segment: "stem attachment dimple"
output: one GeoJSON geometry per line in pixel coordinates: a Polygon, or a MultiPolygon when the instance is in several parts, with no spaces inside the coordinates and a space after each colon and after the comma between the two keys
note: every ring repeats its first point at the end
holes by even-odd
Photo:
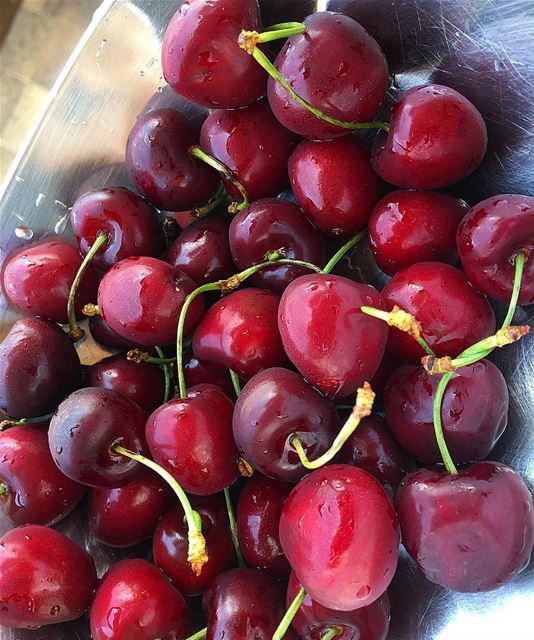
{"type": "Polygon", "coordinates": [[[389,325],[402,331],[409,334],[423,349],[429,356],[435,356],[434,352],[422,336],[422,329],[420,324],[414,316],[396,305],[393,308],[390,312],[368,306],[362,306],[360,310],[364,313],[371,316],[384,321],[389,325]]]}
{"type": "Polygon", "coordinates": [[[272,637],[272,640],[282,640],[292,621],[303,602],[306,596],[306,591],[301,587],[289,607],[280,623],[272,637]]]}
{"type": "Polygon", "coordinates": [[[237,526],[229,489],[227,486],[224,490],[224,494],[228,516],[231,536],[238,562],[238,566],[243,569],[246,565],[241,551],[238,537],[237,526]]]}

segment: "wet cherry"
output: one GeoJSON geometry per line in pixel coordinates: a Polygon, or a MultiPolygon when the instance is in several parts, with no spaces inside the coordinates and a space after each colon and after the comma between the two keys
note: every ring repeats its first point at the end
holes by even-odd
{"type": "Polygon", "coordinates": [[[218,386],[225,392],[228,397],[232,397],[234,393],[232,382],[227,368],[210,362],[198,360],[190,349],[184,355],[183,363],[185,380],[187,388],[206,383],[218,386]]]}

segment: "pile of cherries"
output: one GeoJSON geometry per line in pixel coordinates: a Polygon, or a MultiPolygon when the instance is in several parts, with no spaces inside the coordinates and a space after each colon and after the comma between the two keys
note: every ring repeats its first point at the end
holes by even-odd
{"type": "Polygon", "coordinates": [[[534,304],[534,197],[500,194],[472,206],[439,189],[455,184],[477,169],[486,151],[487,135],[483,117],[465,97],[443,85],[416,86],[399,97],[387,122],[373,121],[389,86],[388,64],[378,44],[355,20],[325,11],[263,30],[258,0],[184,0],[167,28],[161,53],[164,76],[178,96],[210,110],[199,131],[175,109],[154,109],[136,119],[125,149],[133,190],[108,185],[81,195],[72,206],[71,221],[77,247],[58,237],[20,246],[5,262],[2,287],[11,305],[23,314],[0,345],[0,406],[5,414],[0,435],[0,503],[14,527],[0,539],[0,625],[27,629],[88,616],[93,640],[272,640],[385,640],[391,620],[387,589],[396,571],[400,541],[428,580],[455,591],[492,591],[514,578],[528,563],[534,542],[533,498],[521,477],[502,463],[485,460],[506,428],[509,397],[503,374],[486,356],[528,332],[529,327],[510,325],[517,304],[534,304]],[[98,579],[92,556],[53,527],[82,501],[93,539],[109,547],[128,548],[152,538],[150,561],[130,551],[98,579]],[[345,254],[361,251],[366,234],[377,266],[391,278],[382,291],[331,272],[345,254]],[[89,366],[81,364],[76,346],[85,334],[79,323],[85,313],[92,338],[116,354],[89,366]],[[486,295],[510,304],[500,329],[486,295]],[[201,596],[205,622],[194,623],[197,597],[201,596]],[[378,130],[371,149],[358,130],[378,130]],[[288,38],[273,64],[272,42],[288,38]],[[295,199],[278,196],[290,184],[295,199]]]}

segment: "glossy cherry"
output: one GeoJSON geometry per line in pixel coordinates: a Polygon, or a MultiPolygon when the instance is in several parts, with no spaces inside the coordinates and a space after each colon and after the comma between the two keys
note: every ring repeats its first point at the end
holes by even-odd
{"type": "Polygon", "coordinates": [[[384,352],[388,331],[386,324],[360,312],[361,305],[383,308],[381,296],[373,287],[361,284],[340,276],[314,274],[300,277],[288,286],[281,299],[279,313],[279,327],[284,347],[289,357],[305,379],[326,395],[344,397],[355,392],[365,381],[369,381],[376,371],[384,352]]]}
{"type": "Polygon", "coordinates": [[[199,360],[190,349],[184,355],[183,364],[185,381],[187,388],[206,383],[218,386],[225,392],[228,397],[232,397],[234,390],[228,369],[214,363],[199,360]]]}
{"type": "Polygon", "coordinates": [[[406,189],[432,189],[444,187],[459,182],[477,168],[485,154],[487,145],[487,129],[481,114],[470,101],[452,88],[436,84],[429,84],[411,88],[403,94],[392,109],[389,132],[379,132],[375,142],[373,157],[373,168],[387,182],[406,189]]]}
{"type": "Polygon", "coordinates": [[[475,205],[464,218],[458,230],[457,239],[461,262],[467,277],[474,286],[485,294],[506,302],[510,301],[514,280],[514,259],[519,250],[526,256],[519,298],[519,304],[534,304],[534,197],[506,194],[491,197],[475,205]]]}
{"type": "Polygon", "coordinates": [[[468,209],[468,205],[463,201],[443,193],[418,191],[395,191],[382,198],[373,209],[368,225],[370,244],[375,259],[381,270],[390,275],[394,274],[403,267],[423,261],[438,261],[453,265],[457,261],[456,232],[459,224],[468,209]]]}
{"type": "Polygon", "coordinates": [[[123,351],[140,346],[127,339],[120,336],[114,331],[109,326],[99,314],[90,317],[88,322],[90,334],[95,341],[106,348],[116,350],[123,351]]]}
{"type": "Polygon", "coordinates": [[[499,587],[510,580],[527,566],[534,543],[534,512],[531,492],[519,475],[506,465],[485,461],[460,470],[457,475],[449,475],[442,469],[420,469],[407,476],[400,486],[396,498],[396,505],[401,525],[403,542],[408,552],[415,560],[427,579],[449,589],[464,592],[488,591],[499,587]]]}
{"type": "Polygon", "coordinates": [[[168,640],[183,640],[187,635],[189,623],[189,615],[187,605],[181,594],[155,566],[143,559],[128,559],[117,562],[103,577],[95,594],[90,614],[91,637],[95,640],[153,640],[157,638],[168,640]]]}
{"type": "Polygon", "coordinates": [[[349,135],[340,139],[325,141],[305,141],[300,143],[290,158],[288,167],[291,184],[294,194],[307,216],[316,227],[327,234],[347,238],[364,229],[374,206],[383,194],[384,188],[381,181],[372,169],[369,148],[355,136],[349,135]]]}
{"type": "Polygon", "coordinates": [[[39,525],[24,525],[8,531],[0,540],[0,624],[12,628],[31,628],[73,620],[80,617],[90,605],[93,590],[97,581],[96,571],[92,558],[81,548],[63,534],[50,528],[39,525]]]}

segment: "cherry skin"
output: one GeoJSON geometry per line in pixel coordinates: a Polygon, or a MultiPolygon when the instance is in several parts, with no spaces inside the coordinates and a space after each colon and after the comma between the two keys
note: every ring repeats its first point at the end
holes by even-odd
{"type": "MultiPolygon", "coordinates": [[[[289,201],[277,198],[266,198],[253,203],[234,217],[230,226],[229,237],[231,252],[236,265],[241,270],[264,261],[270,252],[277,251],[285,258],[297,259],[322,267],[325,261],[325,246],[323,236],[308,221],[299,207],[289,201]]],[[[280,294],[293,279],[310,272],[306,268],[290,265],[280,265],[263,269],[251,277],[251,282],[258,286],[280,294]]]]}
{"type": "Polygon", "coordinates": [[[95,594],[90,614],[91,637],[96,640],[152,640],[159,638],[166,640],[183,640],[187,635],[189,623],[189,615],[187,605],[181,594],[155,566],[143,559],[128,559],[117,562],[103,577],[95,594]]]}
{"type": "Polygon", "coordinates": [[[94,488],[89,492],[88,513],[89,528],[92,534],[100,543],[113,547],[121,548],[136,545],[152,535],[160,519],[165,513],[172,503],[174,495],[168,484],[152,471],[147,470],[138,477],[122,487],[112,488],[94,488]]]}
{"type": "Polygon", "coordinates": [[[156,210],[147,202],[136,194],[125,188],[115,187],[91,191],[80,196],[73,205],[70,215],[71,225],[82,253],[86,255],[94,243],[99,232],[108,233],[108,242],[97,252],[92,261],[94,265],[104,270],[123,259],[132,256],[148,256],[159,257],[164,248],[164,237],[158,219],[156,210]]]}
{"type": "Polygon", "coordinates": [[[109,326],[99,314],[92,316],[88,320],[90,334],[97,343],[109,349],[124,351],[140,346],[127,339],[120,336],[114,331],[109,326]]]}
{"type": "MultiPolygon", "coordinates": [[[[200,143],[202,148],[230,168],[247,191],[251,202],[258,199],[275,196],[285,189],[288,183],[287,162],[298,140],[297,136],[283,127],[273,114],[267,101],[260,101],[240,110],[213,110],[201,126],[200,143]]],[[[238,193],[229,181],[225,181],[225,185],[232,197],[238,199],[238,193]]]]}
{"type": "Polygon", "coordinates": [[[281,548],[279,536],[279,523],[283,504],[292,488],[290,484],[274,480],[256,472],[246,483],[240,494],[237,509],[237,529],[241,550],[247,563],[256,568],[263,570],[277,578],[286,579],[290,573],[290,566],[281,548]]]}
{"type": "Polygon", "coordinates": [[[0,540],[0,624],[12,628],[22,628],[31,629],[46,625],[70,621],[80,617],[90,605],[93,590],[97,581],[96,571],[92,558],[81,548],[63,534],[45,526],[31,524],[18,527],[7,532],[0,540]]]}
{"type": "Polygon", "coordinates": [[[468,205],[463,201],[448,195],[436,192],[408,191],[395,191],[382,198],[375,206],[369,220],[369,233],[370,245],[375,259],[381,270],[390,275],[409,265],[426,261],[438,261],[453,265],[458,257],[456,245],[456,232],[459,224],[468,209],[468,205]]]}
{"type": "Polygon", "coordinates": [[[396,358],[386,349],[378,367],[375,373],[371,379],[370,384],[373,390],[378,397],[383,396],[385,386],[389,377],[402,363],[401,361],[396,358]]]}
{"type": "Polygon", "coordinates": [[[246,288],[234,292],[217,302],[204,314],[193,335],[193,352],[200,359],[216,363],[235,371],[241,378],[248,379],[263,369],[272,367],[285,365],[287,361],[277,324],[277,316],[280,299],[278,295],[266,290],[254,288],[246,288]]]}
{"type": "MultiPolygon", "coordinates": [[[[60,323],[67,323],[67,302],[71,286],[82,262],[82,258],[75,247],[61,240],[41,241],[25,246],[11,255],[6,262],[3,278],[4,290],[9,301],[16,309],[26,314],[42,316],[60,323]]],[[[75,299],[76,316],[80,317],[82,308],[86,303],[94,302],[98,285],[96,273],[90,266],[83,277],[75,299]]]]}
{"type": "Polygon", "coordinates": [[[49,452],[46,430],[34,424],[15,426],[0,433],[0,486],[8,490],[0,496],[0,504],[9,520],[16,525],[31,524],[51,525],[65,517],[80,501],[85,490],[83,486],[74,482],[62,474],[56,466],[49,452]]]}
{"type": "Polygon", "coordinates": [[[263,69],[238,44],[238,36],[243,29],[261,31],[261,18],[257,0],[225,0],[223,8],[220,2],[209,2],[205,0],[190,0],[182,4],[171,20],[165,33],[162,50],[162,66],[165,79],[176,93],[196,104],[215,109],[229,109],[243,107],[255,101],[265,93],[267,76],[263,69]]]}
{"type": "Polygon", "coordinates": [[[449,475],[442,469],[420,469],[407,476],[400,486],[396,498],[396,506],[401,525],[403,542],[408,552],[415,560],[427,579],[446,588],[462,592],[488,591],[499,587],[510,580],[527,566],[534,542],[534,511],[531,493],[521,477],[510,468],[500,463],[485,461],[460,470],[457,475],[449,475]]]}
{"type": "Polygon", "coordinates": [[[232,397],[234,390],[228,369],[210,362],[198,360],[190,349],[184,355],[183,365],[186,384],[187,388],[206,383],[218,386],[225,392],[228,397],[232,397]]]}
{"type": "Polygon", "coordinates": [[[282,547],[298,579],[313,600],[328,608],[344,611],[350,611],[371,604],[384,593],[393,577],[398,560],[399,530],[396,515],[387,493],[378,481],[365,471],[349,465],[333,464],[321,468],[311,473],[295,487],[284,504],[280,522],[280,538],[282,547]]]}
{"type": "MultiPolygon", "coordinates": [[[[423,337],[438,357],[447,356],[454,357],[473,344],[495,332],[496,325],[494,313],[486,298],[471,286],[462,272],[452,266],[437,262],[423,262],[403,268],[389,281],[382,291],[385,309],[391,310],[395,305],[414,315],[421,325],[423,337]]],[[[389,332],[388,348],[397,358],[418,363],[426,353],[410,335],[392,327],[389,332]]]]}
{"type": "Polygon", "coordinates": [[[473,285],[485,294],[506,302],[510,301],[514,280],[514,260],[517,253],[522,250],[526,257],[519,296],[519,304],[534,304],[534,197],[519,195],[498,195],[483,201],[471,208],[460,225],[457,236],[458,249],[465,274],[473,285]]]}
{"type": "Polygon", "coordinates": [[[370,380],[376,371],[383,355],[389,328],[384,323],[361,312],[360,307],[364,305],[382,308],[382,297],[373,287],[361,284],[340,276],[315,274],[300,277],[286,288],[280,303],[278,323],[284,347],[289,357],[305,379],[325,395],[343,397],[352,394],[366,381],[370,380]]]}
{"type": "Polygon", "coordinates": [[[470,174],[477,168],[485,154],[487,145],[487,129],[481,114],[470,101],[452,88],[436,84],[415,87],[405,92],[392,109],[389,132],[379,132],[375,142],[373,157],[373,168],[387,182],[406,189],[436,189],[455,184],[470,174]]]}
{"type": "Polygon", "coordinates": [[[155,530],[153,541],[153,552],[154,562],[184,595],[189,596],[201,595],[212,580],[235,564],[235,552],[231,537],[224,498],[220,494],[211,496],[191,496],[191,507],[200,514],[202,525],[202,533],[206,540],[206,552],[209,560],[203,565],[200,575],[194,573],[188,561],[188,532],[182,507],[177,504],[166,513],[155,530]]]}
{"type": "Polygon", "coordinates": [[[76,349],[66,334],[55,323],[37,318],[25,318],[15,322],[0,345],[0,407],[11,419],[30,418],[43,416],[55,410],[62,399],[82,384],[82,369],[76,349]]]}
{"type": "Polygon", "coordinates": [[[383,194],[384,189],[381,181],[372,169],[369,148],[355,136],[349,135],[340,139],[325,141],[305,141],[300,143],[290,158],[288,168],[292,188],[297,200],[312,223],[324,233],[345,238],[352,236],[366,227],[373,208],[383,194]]]}
{"type": "MultiPolygon", "coordinates": [[[[144,346],[163,346],[175,343],[178,320],[182,306],[188,294],[196,288],[196,284],[183,272],[165,262],[149,257],[132,257],[119,262],[106,273],[100,284],[98,292],[98,304],[101,315],[110,328],[122,337],[144,346]]],[[[186,317],[184,330],[187,334],[198,321],[203,311],[204,304],[202,296],[198,296],[191,305],[186,317]]]]}
{"type": "Polygon", "coordinates": [[[216,191],[219,179],[217,174],[211,167],[189,155],[189,148],[198,143],[195,133],[191,130],[178,112],[171,109],[158,109],[139,117],[128,138],[126,149],[126,163],[136,188],[158,208],[170,211],[181,211],[205,204],[216,191]]]}
{"type": "Polygon", "coordinates": [[[282,368],[270,368],[258,373],[246,384],[236,402],[233,419],[233,433],[236,444],[242,455],[253,467],[269,477],[287,482],[296,482],[309,472],[300,462],[298,455],[290,443],[293,434],[299,437],[309,458],[314,459],[328,450],[341,427],[334,404],[314,390],[298,373],[282,368]]]}
{"type": "Polygon", "coordinates": [[[144,435],[146,414],[137,404],[116,392],[105,388],[83,388],[73,393],[60,404],[51,421],[48,435],[50,451],[56,464],[63,473],[73,480],[94,487],[116,487],[128,483],[141,473],[142,467],[136,462],[112,450],[113,444],[118,444],[136,453],[147,454],[144,435]]]}
{"type": "MultiPolygon", "coordinates": [[[[383,101],[389,82],[387,62],[383,53],[377,43],[361,25],[347,16],[330,12],[318,12],[307,17],[304,21],[306,32],[289,39],[276,59],[275,64],[281,75],[292,87],[298,95],[327,115],[346,122],[371,120],[383,101]]],[[[279,83],[270,78],[268,82],[268,98],[274,114],[286,128],[306,137],[316,139],[328,139],[346,134],[349,130],[323,121],[294,101],[279,83]]]]}

